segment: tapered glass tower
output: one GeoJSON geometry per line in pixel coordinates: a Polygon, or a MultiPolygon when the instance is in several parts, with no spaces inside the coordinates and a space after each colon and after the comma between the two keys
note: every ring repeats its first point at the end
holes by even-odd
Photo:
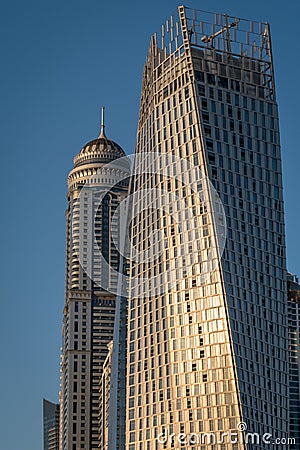
{"type": "MultiPolygon", "coordinates": [[[[288,430],[288,347],[285,243],[279,128],[269,24],[179,7],[178,13],[163,25],[161,33],[153,36],[144,70],[137,138],[135,167],[132,182],[133,202],[131,228],[131,249],[128,284],[126,386],[120,384],[119,411],[126,410],[125,435],[115,437],[111,449],[144,450],[179,448],[198,449],[267,449],[271,444],[262,440],[267,432],[273,437],[285,437],[288,430]],[[223,435],[232,432],[232,439],[223,435]],[[248,437],[247,432],[257,435],[248,437]]],[[[124,315],[121,310],[119,333],[124,315]]]]}
{"type": "Polygon", "coordinates": [[[113,337],[116,292],[119,262],[120,220],[120,205],[127,193],[126,164],[118,163],[118,159],[126,156],[120,146],[106,137],[103,124],[99,137],[85,145],[74,160],[74,167],[68,178],[68,208],[66,213],[67,235],[66,270],[66,297],[64,310],[61,373],[60,420],[61,424],[60,441],[60,450],[75,450],[82,449],[89,450],[101,448],[100,443],[101,430],[100,417],[101,402],[100,395],[103,365],[108,353],[108,344],[113,337]]]}

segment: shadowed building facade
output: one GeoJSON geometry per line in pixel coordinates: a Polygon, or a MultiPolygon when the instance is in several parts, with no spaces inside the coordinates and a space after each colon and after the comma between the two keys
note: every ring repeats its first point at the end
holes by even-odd
{"type": "Polygon", "coordinates": [[[44,445],[43,450],[59,450],[59,405],[51,402],[43,398],[43,411],[44,441],[44,445]]]}
{"type": "Polygon", "coordinates": [[[108,345],[108,353],[105,361],[103,365],[103,369],[101,382],[100,387],[100,402],[101,402],[99,414],[100,414],[99,419],[100,449],[104,450],[108,450],[108,433],[109,413],[110,391],[111,365],[111,356],[112,352],[113,342],[111,341],[108,345]]]}
{"type": "Polygon", "coordinates": [[[300,441],[300,367],[299,363],[300,341],[300,286],[298,278],[294,275],[288,273],[288,307],[289,341],[289,379],[290,401],[290,435],[295,438],[298,444],[300,441]]]}

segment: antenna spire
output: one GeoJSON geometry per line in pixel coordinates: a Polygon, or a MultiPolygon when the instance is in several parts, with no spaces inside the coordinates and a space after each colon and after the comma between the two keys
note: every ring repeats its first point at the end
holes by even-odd
{"type": "Polygon", "coordinates": [[[100,136],[98,137],[102,138],[106,138],[105,133],[105,116],[104,111],[105,113],[105,108],[106,107],[102,106],[101,111],[101,127],[100,136]]]}

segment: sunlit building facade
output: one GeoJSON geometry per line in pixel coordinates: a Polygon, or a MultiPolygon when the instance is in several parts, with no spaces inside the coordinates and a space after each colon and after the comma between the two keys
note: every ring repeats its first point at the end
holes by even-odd
{"type": "Polygon", "coordinates": [[[122,333],[127,320],[126,385],[118,379],[124,341],[116,336],[112,364],[113,385],[119,383],[119,401],[115,389],[112,416],[125,410],[125,433],[120,435],[112,425],[110,449],[143,450],[180,448],[205,450],[264,449],[271,445],[261,439],[267,432],[274,437],[288,437],[288,344],[285,239],[279,128],[269,24],[179,7],[178,13],[164,24],[160,33],[152,37],[143,77],[136,149],[136,160],[131,189],[133,197],[131,232],[132,247],[129,266],[128,303],[120,302],[118,333],[122,333]],[[223,436],[231,432],[239,435],[235,442],[223,436]],[[247,431],[258,434],[247,443],[247,431]],[[144,255],[136,259],[136,248],[144,255]],[[182,433],[187,440],[182,444],[182,433]]]}
{"type": "Polygon", "coordinates": [[[92,450],[100,448],[100,416],[101,402],[100,395],[103,366],[108,353],[108,345],[113,336],[116,294],[119,262],[120,221],[120,204],[127,194],[126,167],[116,161],[126,155],[119,145],[106,137],[103,124],[99,137],[85,145],[74,160],[74,167],[68,177],[68,208],[66,212],[67,238],[66,265],[66,295],[63,325],[63,343],[61,367],[60,420],[60,450],[92,450]]]}

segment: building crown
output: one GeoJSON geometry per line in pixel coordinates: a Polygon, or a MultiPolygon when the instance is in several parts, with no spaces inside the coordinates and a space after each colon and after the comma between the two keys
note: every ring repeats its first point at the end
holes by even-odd
{"type": "Polygon", "coordinates": [[[83,165],[89,164],[100,163],[106,164],[112,161],[122,157],[126,156],[124,150],[115,142],[107,138],[105,134],[104,111],[104,107],[102,107],[102,118],[101,123],[100,134],[98,138],[93,140],[89,142],[83,147],[79,153],[74,159],[74,166],[77,167],[83,165]]]}

